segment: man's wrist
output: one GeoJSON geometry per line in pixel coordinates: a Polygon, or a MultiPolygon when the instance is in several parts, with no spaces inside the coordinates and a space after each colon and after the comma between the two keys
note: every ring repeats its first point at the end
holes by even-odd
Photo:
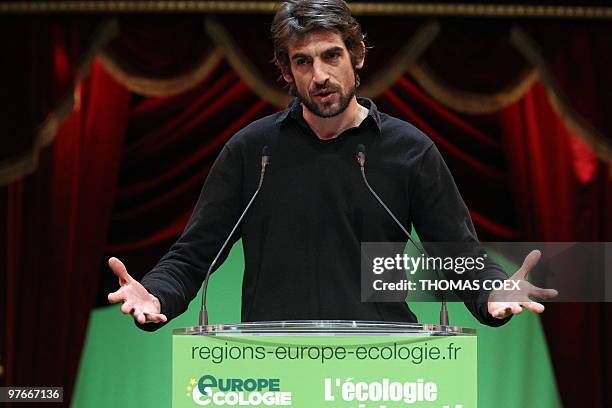
{"type": "Polygon", "coordinates": [[[161,303],[157,297],[151,294],[150,295],[151,301],[152,301],[157,314],[161,314],[161,303]]]}

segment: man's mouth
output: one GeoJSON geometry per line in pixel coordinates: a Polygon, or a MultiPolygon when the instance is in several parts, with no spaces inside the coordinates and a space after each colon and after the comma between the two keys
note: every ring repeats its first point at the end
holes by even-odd
{"type": "Polygon", "coordinates": [[[324,91],[320,91],[315,94],[315,97],[321,101],[324,102],[328,101],[335,92],[336,91],[330,90],[326,90],[324,91]]]}

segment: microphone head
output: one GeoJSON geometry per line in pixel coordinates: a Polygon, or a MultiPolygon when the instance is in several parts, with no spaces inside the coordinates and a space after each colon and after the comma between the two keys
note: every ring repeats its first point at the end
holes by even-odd
{"type": "Polygon", "coordinates": [[[267,145],[262,148],[262,152],[261,161],[262,171],[269,165],[270,159],[270,155],[268,146],[267,145]]]}
{"type": "Polygon", "coordinates": [[[359,164],[362,168],[363,169],[365,162],[366,155],[365,154],[365,146],[362,144],[358,144],[356,147],[356,157],[359,164]]]}

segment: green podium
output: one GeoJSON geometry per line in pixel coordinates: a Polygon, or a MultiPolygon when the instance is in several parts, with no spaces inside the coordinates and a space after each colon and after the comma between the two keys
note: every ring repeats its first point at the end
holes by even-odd
{"type": "Polygon", "coordinates": [[[475,330],[451,326],[359,321],[285,321],[192,327],[173,330],[173,371],[172,406],[176,408],[206,406],[250,407],[289,406],[304,408],[333,407],[370,408],[413,407],[472,408],[477,406],[477,341],[475,330]]]}

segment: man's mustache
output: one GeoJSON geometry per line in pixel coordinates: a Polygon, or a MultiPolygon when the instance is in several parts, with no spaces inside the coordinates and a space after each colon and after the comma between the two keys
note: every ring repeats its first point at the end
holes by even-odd
{"type": "Polygon", "coordinates": [[[314,88],[310,93],[314,95],[321,93],[335,92],[339,92],[341,88],[340,87],[339,85],[330,83],[331,82],[327,82],[322,84],[317,84],[314,88]]]}

